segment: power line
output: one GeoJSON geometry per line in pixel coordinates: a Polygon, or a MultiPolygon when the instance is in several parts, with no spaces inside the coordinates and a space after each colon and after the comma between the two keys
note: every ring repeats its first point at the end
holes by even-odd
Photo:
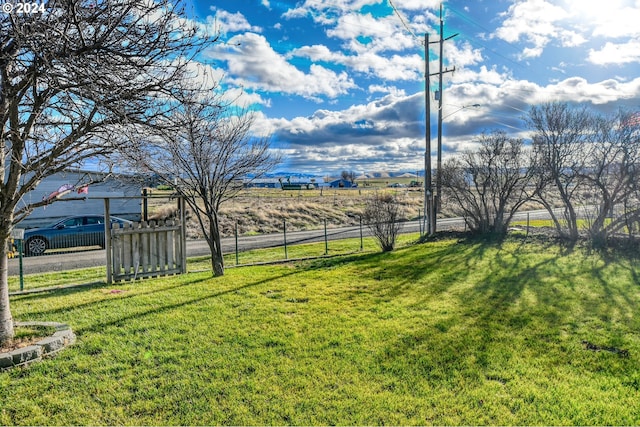
{"type": "Polygon", "coordinates": [[[406,22],[401,14],[392,1],[393,0],[388,0],[388,1],[394,12],[401,22],[406,30],[413,36],[413,38],[417,40],[421,43],[423,43],[416,35],[411,29],[406,22]]]}

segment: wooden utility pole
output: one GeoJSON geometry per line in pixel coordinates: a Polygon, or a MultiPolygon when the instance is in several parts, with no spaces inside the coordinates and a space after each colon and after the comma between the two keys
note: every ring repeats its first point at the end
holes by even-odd
{"type": "Polygon", "coordinates": [[[428,234],[434,234],[436,231],[436,217],[441,208],[441,199],[442,177],[441,171],[442,163],[442,110],[443,88],[443,74],[455,71],[455,66],[451,69],[448,68],[443,70],[443,50],[444,42],[458,35],[457,33],[445,38],[444,35],[444,25],[442,15],[442,4],[440,7],[440,40],[432,43],[439,43],[439,72],[430,74],[429,71],[429,46],[428,35],[425,35],[425,72],[426,84],[425,88],[426,108],[426,142],[425,165],[425,217],[428,217],[426,230],[428,234]],[[432,184],[431,152],[430,87],[430,76],[437,75],[439,79],[437,98],[438,104],[438,129],[436,190],[434,195],[432,184]]]}
{"type": "Polygon", "coordinates": [[[432,172],[431,163],[431,133],[430,100],[430,85],[429,62],[430,58],[429,53],[429,35],[425,34],[424,46],[425,48],[425,117],[426,124],[425,135],[426,144],[425,155],[425,170],[424,193],[424,225],[423,229],[426,235],[433,235],[434,227],[434,220],[435,218],[433,206],[432,172]]]}

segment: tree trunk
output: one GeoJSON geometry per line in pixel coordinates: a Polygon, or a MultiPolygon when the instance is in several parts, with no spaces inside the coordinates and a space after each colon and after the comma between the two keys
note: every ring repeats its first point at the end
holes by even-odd
{"type": "Polygon", "coordinates": [[[221,238],[218,225],[217,214],[214,214],[209,217],[209,223],[210,237],[209,242],[211,253],[212,272],[215,277],[219,277],[224,275],[224,261],[221,243],[221,238]]]}
{"type": "Polygon", "coordinates": [[[213,275],[216,277],[219,277],[224,275],[224,264],[222,254],[217,253],[217,252],[212,249],[212,257],[211,259],[213,275]]]}
{"type": "Polygon", "coordinates": [[[10,340],[14,337],[14,324],[10,309],[9,300],[8,273],[7,239],[0,244],[0,345],[10,340]]]}
{"type": "Polygon", "coordinates": [[[577,220],[577,215],[575,210],[573,206],[568,199],[566,202],[566,208],[568,212],[567,218],[569,231],[569,238],[571,242],[576,242],[579,237],[579,230],[577,220]]]}

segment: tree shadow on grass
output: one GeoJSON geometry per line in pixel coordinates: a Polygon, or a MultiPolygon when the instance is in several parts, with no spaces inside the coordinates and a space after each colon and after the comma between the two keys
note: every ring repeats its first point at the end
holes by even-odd
{"type": "MultiPolygon", "coordinates": [[[[280,274],[240,286],[212,293],[208,295],[171,304],[167,304],[159,307],[122,316],[115,319],[102,322],[98,322],[88,327],[81,327],[76,330],[79,335],[87,333],[103,331],[107,327],[124,325],[127,321],[144,317],[150,315],[156,315],[165,312],[185,307],[205,301],[217,298],[246,289],[262,285],[280,279],[299,274],[299,271],[292,271],[285,274],[280,274]]],[[[206,280],[212,280],[209,276],[208,278],[194,281],[189,284],[206,280]]],[[[138,296],[132,294],[132,298],[138,296]]]]}
{"type": "MultiPolygon", "coordinates": [[[[514,308],[521,299],[523,292],[535,284],[543,281],[547,265],[552,264],[553,258],[531,263],[517,256],[513,259],[496,261],[488,266],[482,261],[480,274],[476,271],[472,280],[454,292],[426,295],[409,309],[416,311],[416,323],[405,324],[406,328],[395,336],[376,357],[383,370],[392,370],[397,366],[407,367],[403,372],[409,382],[414,377],[421,377],[444,384],[452,383],[459,384],[461,377],[468,381],[483,381],[496,378],[503,383],[509,380],[508,375],[494,367],[508,364],[514,349],[507,340],[529,334],[528,328],[534,315],[542,318],[535,321],[549,326],[564,321],[560,310],[540,311],[527,307],[514,308]],[[431,316],[429,307],[440,307],[444,309],[435,309],[431,316]]],[[[487,243],[464,254],[465,257],[482,256],[483,252],[497,247],[495,243],[487,243]]],[[[553,293],[541,293],[540,304],[551,304],[554,297],[553,293]]],[[[475,261],[467,261],[464,268],[455,268],[462,270],[473,265],[475,261]]],[[[452,282],[443,287],[443,291],[455,286],[452,282]]],[[[457,278],[466,278],[466,274],[462,272],[457,278]]],[[[407,292],[416,292],[415,288],[407,292]]]]}
{"type": "Polygon", "coordinates": [[[40,300],[44,300],[50,298],[55,298],[66,295],[81,294],[93,290],[111,286],[114,285],[109,285],[104,281],[95,281],[97,282],[76,285],[45,288],[36,292],[15,293],[10,296],[12,300],[19,301],[40,300]]]}
{"type": "MultiPolygon", "coordinates": [[[[57,298],[64,297],[104,288],[112,288],[117,290],[118,284],[107,285],[106,283],[101,285],[55,290],[46,294],[31,294],[14,298],[16,302],[33,300],[40,301],[51,298],[57,298]]],[[[171,291],[180,288],[189,286],[212,279],[208,276],[203,278],[195,278],[183,282],[172,285],[149,289],[148,291],[137,292],[134,290],[128,293],[118,293],[118,299],[122,300],[171,291]]],[[[29,312],[29,315],[35,317],[43,317],[60,314],[69,313],[69,308],[62,307],[53,309],[29,312]]],[[[107,303],[109,299],[100,298],[95,300],[84,303],[73,305],[72,310],[82,310],[97,305],[107,303]]],[[[126,282],[119,285],[130,285],[130,282],[126,282]]]]}
{"type": "MultiPolygon", "coordinates": [[[[470,240],[463,243],[471,247],[461,253],[452,269],[480,267],[467,284],[446,294],[424,293],[423,299],[409,308],[416,311],[416,322],[405,320],[406,328],[387,344],[376,358],[382,369],[392,370],[401,365],[409,368],[408,378],[423,376],[436,380],[453,381],[461,375],[469,379],[496,380],[504,384],[510,380],[509,367],[515,366],[522,357],[540,358],[543,367],[547,357],[559,364],[580,364],[585,334],[594,333],[603,340],[600,345],[626,348],[635,335],[629,332],[634,327],[625,327],[624,319],[637,325],[634,315],[640,308],[640,300],[628,285],[638,278],[638,269],[626,262],[612,270],[600,259],[574,253],[568,254],[557,246],[537,243],[529,250],[524,245],[507,247],[503,242],[476,242],[477,248],[470,240]],[[619,268],[629,276],[617,284],[619,268]],[[429,315],[430,307],[440,307],[440,300],[444,308],[429,315]],[[617,319],[618,326],[611,324],[611,319],[617,319]]],[[[405,287],[393,295],[419,292],[433,287],[405,287]]],[[[458,246],[453,246],[434,258],[439,261],[446,260],[458,246]]],[[[582,368],[597,372],[603,365],[586,363],[582,368]]],[[[460,279],[469,278],[470,272],[451,276],[460,279]]],[[[450,289],[455,283],[443,284],[442,290],[450,289]]]]}
{"type": "Polygon", "coordinates": [[[380,283],[389,297],[397,297],[406,292],[414,292],[419,289],[426,296],[443,293],[458,283],[466,280],[483,258],[486,251],[492,244],[474,239],[460,239],[436,245],[426,250],[428,243],[401,249],[390,255],[385,259],[381,258],[367,265],[365,277],[371,278],[380,283]],[[452,265],[457,267],[448,269],[442,266],[452,265]],[[456,268],[463,264],[465,268],[456,268]],[[394,283],[390,286],[386,286],[387,283],[394,283]]]}

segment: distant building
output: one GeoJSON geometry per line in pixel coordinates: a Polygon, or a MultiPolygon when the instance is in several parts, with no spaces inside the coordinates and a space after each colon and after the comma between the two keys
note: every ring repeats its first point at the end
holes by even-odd
{"type": "Polygon", "coordinates": [[[349,180],[341,179],[337,179],[335,180],[330,182],[329,185],[330,188],[357,188],[358,184],[354,182],[354,183],[350,182],[349,180]]]}
{"type": "Polygon", "coordinates": [[[265,179],[255,179],[244,183],[244,188],[282,188],[280,183],[277,179],[271,178],[265,179]]]}
{"type": "Polygon", "coordinates": [[[30,228],[44,226],[64,217],[76,215],[104,215],[104,198],[113,198],[110,202],[110,214],[116,216],[134,221],[140,221],[142,200],[138,198],[122,198],[124,197],[141,196],[144,181],[138,177],[130,175],[108,174],[99,172],[76,170],[67,170],[49,176],[43,179],[34,190],[26,194],[18,204],[17,209],[29,204],[40,202],[49,199],[52,203],[37,208],[18,225],[19,228],[30,228]],[[100,181],[86,186],[92,181],[100,181]]]}

